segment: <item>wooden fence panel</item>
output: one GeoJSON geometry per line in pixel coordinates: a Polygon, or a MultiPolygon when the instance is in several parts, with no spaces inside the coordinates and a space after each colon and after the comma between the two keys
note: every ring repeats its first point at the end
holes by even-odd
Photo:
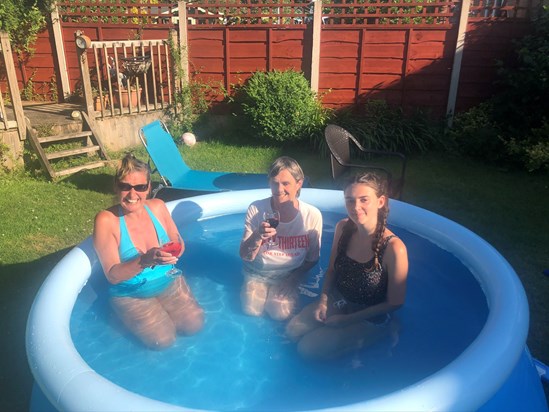
{"type": "Polygon", "coordinates": [[[354,28],[332,26],[323,28],[321,46],[319,93],[323,96],[324,104],[331,107],[351,106],[366,99],[374,99],[387,98],[390,102],[401,105],[406,109],[425,104],[438,115],[444,114],[447,101],[456,37],[456,32],[452,27],[430,28],[354,28]]]}
{"type": "Polygon", "coordinates": [[[39,33],[34,47],[35,51],[31,56],[26,56],[21,62],[16,53],[12,53],[15,64],[19,88],[28,99],[37,100],[56,100],[59,94],[57,85],[59,80],[57,76],[56,64],[54,60],[54,42],[49,30],[44,30],[39,33]],[[26,90],[25,85],[28,85],[26,90]]]}
{"type": "MultiPolygon", "coordinates": [[[[413,107],[423,102],[436,113],[444,114],[446,103],[442,103],[448,93],[457,36],[457,16],[453,1],[438,1],[433,16],[437,24],[426,24],[424,12],[409,17],[386,14],[391,12],[383,2],[370,2],[368,6],[375,8],[375,12],[364,9],[358,0],[339,5],[332,4],[323,6],[319,70],[319,92],[326,106],[340,107],[354,104],[368,98],[387,98],[393,103],[413,107]],[[420,24],[412,24],[410,18],[421,19],[420,24]]],[[[243,5],[240,19],[231,18],[232,6],[217,8],[213,3],[204,8],[188,4],[188,70],[191,78],[208,83],[218,92],[216,100],[220,102],[222,89],[230,92],[234,84],[241,84],[256,70],[284,70],[290,68],[303,71],[310,79],[312,37],[311,10],[306,3],[289,3],[281,13],[275,4],[267,4],[268,13],[243,5]]],[[[512,39],[522,37],[528,30],[528,20],[514,17],[528,17],[528,7],[519,4],[488,10],[490,6],[477,1],[471,7],[456,102],[456,111],[461,111],[481,102],[494,93],[495,60],[507,60],[513,48],[512,39]]],[[[125,4],[121,1],[104,13],[100,10],[88,15],[68,1],[59,1],[65,57],[71,92],[77,87],[80,78],[74,36],[75,30],[81,30],[93,40],[128,40],[141,36],[145,39],[168,38],[168,29],[176,27],[175,4],[141,2],[138,6],[125,4]],[[125,20],[123,24],[112,24],[113,19],[125,20]]],[[[56,53],[51,29],[40,33],[35,55],[22,67],[17,67],[20,88],[32,78],[35,93],[50,99],[62,94],[56,86],[60,81],[54,58],[56,53]]],[[[408,12],[416,13],[412,6],[408,12]]]]}
{"type": "Polygon", "coordinates": [[[187,51],[189,58],[189,76],[195,81],[206,84],[212,89],[213,100],[219,102],[223,100],[222,91],[226,86],[228,81],[226,74],[225,43],[225,28],[216,28],[209,30],[191,30],[189,26],[187,34],[188,36],[188,46],[187,51]]]}
{"type": "Polygon", "coordinates": [[[237,85],[243,84],[255,71],[265,71],[293,69],[297,71],[306,71],[305,65],[304,46],[308,42],[305,37],[306,27],[291,28],[251,27],[211,27],[204,29],[199,26],[189,25],[188,30],[188,40],[189,72],[193,80],[207,83],[217,94],[217,102],[223,99],[222,90],[229,92],[237,85]]]}

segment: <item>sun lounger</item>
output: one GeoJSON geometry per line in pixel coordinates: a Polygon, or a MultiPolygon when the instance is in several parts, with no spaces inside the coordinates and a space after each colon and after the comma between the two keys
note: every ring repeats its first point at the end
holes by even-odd
{"type": "Polygon", "coordinates": [[[264,174],[217,172],[191,169],[184,161],[172,137],[164,123],[158,120],[142,127],[139,131],[140,138],[164,183],[167,187],[195,192],[211,193],[225,191],[264,188],[269,188],[268,176],[264,174]]]}

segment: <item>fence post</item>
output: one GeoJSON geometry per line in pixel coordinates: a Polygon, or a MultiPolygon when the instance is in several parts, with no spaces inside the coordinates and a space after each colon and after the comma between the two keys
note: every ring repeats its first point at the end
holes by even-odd
{"type": "Polygon", "coordinates": [[[10,95],[16,120],[19,137],[20,140],[25,140],[26,136],[26,123],[21,100],[15,68],[11,46],[8,34],[2,31],[0,34],[1,49],[4,56],[4,60],[6,68],[6,74],[8,81],[8,86],[10,91],[10,95]]]}
{"type": "MultiPolygon", "coordinates": [[[[79,65],[80,69],[83,88],[86,105],[86,112],[90,118],[95,118],[95,113],[91,81],[88,61],[87,54],[87,48],[82,49],[77,46],[76,48],[78,56],[79,65]]],[[[83,33],[79,30],[75,32],[75,39],[83,33]]]]}
{"type": "Polygon", "coordinates": [[[470,9],[470,0],[462,0],[460,14],[457,38],[456,47],[453,64],[450,83],[446,114],[447,116],[448,127],[452,126],[459,84],[460,73],[465,43],[465,39],[467,28],[469,11],[470,9]]]}
{"type": "Polygon", "coordinates": [[[178,1],[179,21],[179,48],[180,62],[177,62],[183,70],[182,77],[180,80],[183,87],[187,85],[189,81],[188,64],[188,44],[187,17],[186,2],[180,0],[178,1]]]}
{"type": "Polygon", "coordinates": [[[58,7],[56,4],[51,14],[52,27],[54,38],[56,54],[57,54],[57,61],[61,83],[64,101],[69,97],[71,92],[70,88],[70,84],[68,76],[68,71],[66,61],[66,57],[64,49],[64,45],[60,19],[59,14],[58,7]]]}
{"type": "Polygon", "coordinates": [[[322,0],[314,0],[313,3],[314,7],[313,12],[312,41],[311,58],[311,89],[317,94],[319,87],[319,77],[320,43],[320,39],[322,27],[322,7],[323,5],[322,0]]]}

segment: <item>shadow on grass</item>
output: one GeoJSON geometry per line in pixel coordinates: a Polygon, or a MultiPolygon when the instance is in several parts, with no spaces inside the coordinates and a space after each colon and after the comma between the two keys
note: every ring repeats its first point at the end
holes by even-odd
{"type": "Polygon", "coordinates": [[[35,297],[42,283],[56,263],[70,250],[67,248],[31,262],[0,266],[0,304],[2,316],[0,316],[0,328],[2,335],[0,342],[0,410],[5,411],[28,411],[33,382],[33,378],[27,362],[25,346],[25,332],[28,315],[35,297]]]}
{"type": "Polygon", "coordinates": [[[98,173],[86,172],[84,173],[76,173],[64,179],[64,182],[71,184],[82,190],[88,190],[106,194],[112,194],[114,188],[113,177],[113,173],[98,173]]]}

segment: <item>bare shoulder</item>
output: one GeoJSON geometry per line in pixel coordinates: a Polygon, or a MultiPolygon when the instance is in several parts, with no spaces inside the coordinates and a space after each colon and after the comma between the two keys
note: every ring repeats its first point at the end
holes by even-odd
{"type": "Polygon", "coordinates": [[[344,226],[349,220],[349,218],[345,218],[338,221],[338,223],[336,225],[336,231],[341,231],[344,226]]]}
{"type": "Polygon", "coordinates": [[[119,221],[117,212],[116,207],[112,207],[101,211],[96,215],[94,223],[94,229],[93,231],[94,241],[101,238],[104,242],[109,236],[114,234],[116,236],[119,231],[119,221]]]}
{"type": "Polygon", "coordinates": [[[156,218],[159,219],[163,226],[166,228],[170,227],[172,225],[176,225],[173,221],[172,217],[164,201],[160,199],[149,199],[146,204],[150,209],[156,218]]]}
{"type": "Polygon", "coordinates": [[[165,202],[160,199],[155,198],[151,199],[148,199],[146,203],[147,205],[155,214],[160,213],[168,213],[168,211],[165,202]]]}
{"type": "MultiPolygon", "coordinates": [[[[407,250],[403,241],[396,236],[391,238],[388,242],[386,249],[384,253],[383,262],[384,267],[388,270],[390,279],[402,281],[405,281],[408,271],[409,264],[407,250]]],[[[387,236],[394,235],[392,232],[388,231],[387,236]]]]}
{"type": "Polygon", "coordinates": [[[117,217],[116,212],[114,207],[111,207],[111,208],[103,210],[97,213],[95,217],[95,222],[96,226],[99,225],[108,225],[112,224],[117,221],[117,217]]]}
{"type": "Polygon", "coordinates": [[[334,239],[336,239],[337,240],[341,235],[343,231],[344,226],[346,225],[349,220],[349,218],[343,218],[345,219],[341,219],[336,225],[334,235],[334,239]]]}
{"type": "Polygon", "coordinates": [[[387,246],[386,253],[388,252],[396,256],[402,256],[402,255],[406,256],[407,252],[406,246],[402,240],[392,232],[388,230],[387,231],[387,236],[395,236],[388,240],[387,246]]]}

